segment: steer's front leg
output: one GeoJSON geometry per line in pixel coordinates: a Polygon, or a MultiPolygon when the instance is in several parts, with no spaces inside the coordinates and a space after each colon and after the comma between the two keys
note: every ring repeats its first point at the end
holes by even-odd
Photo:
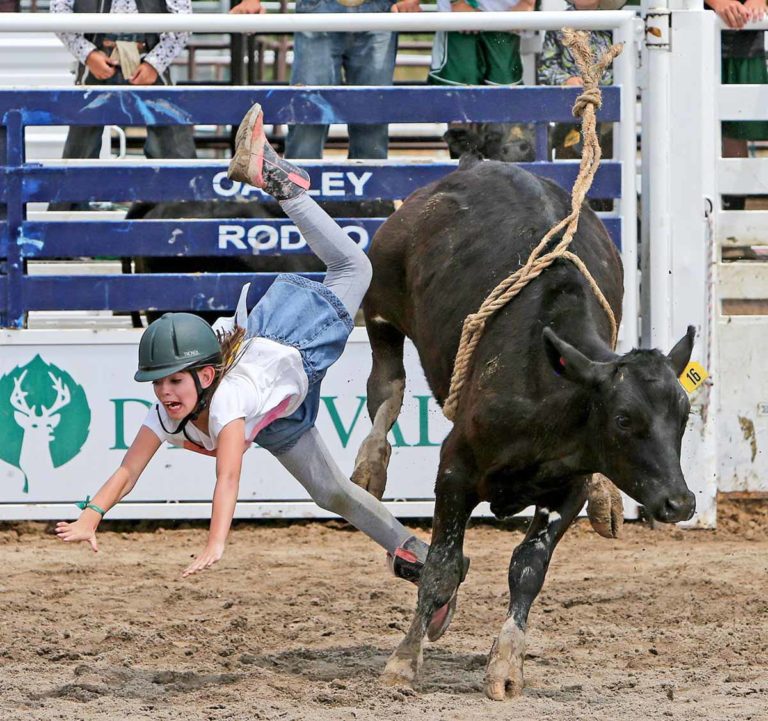
{"type": "Polygon", "coordinates": [[[403,401],[405,385],[405,371],[403,360],[404,335],[393,326],[379,317],[374,320],[374,311],[366,303],[366,323],[373,356],[372,370],[367,383],[368,411],[373,424],[371,430],[358,451],[351,480],[381,500],[384,493],[391,450],[387,435],[398,417],[403,401]]]}
{"type": "Polygon", "coordinates": [[[491,650],[485,674],[485,693],[492,700],[503,700],[507,695],[514,696],[521,694],[524,686],[523,673],[523,664],[525,652],[525,630],[530,607],[541,589],[551,557],[558,542],[585,502],[586,494],[584,479],[577,479],[569,484],[569,491],[563,496],[537,508],[524,540],[513,552],[509,569],[510,600],[507,618],[491,650]]]}
{"type": "MultiPolygon", "coordinates": [[[[443,469],[442,462],[436,486],[436,498],[432,540],[426,561],[419,582],[417,609],[411,625],[405,637],[388,661],[381,678],[382,682],[388,685],[414,685],[422,662],[422,646],[429,622],[435,612],[450,601],[463,579],[464,571],[464,559],[462,551],[466,524],[472,511],[478,503],[473,490],[469,490],[468,477],[463,471],[459,472],[456,465],[448,469],[443,469]]],[[[444,447],[443,458],[447,455],[444,447]]]]}

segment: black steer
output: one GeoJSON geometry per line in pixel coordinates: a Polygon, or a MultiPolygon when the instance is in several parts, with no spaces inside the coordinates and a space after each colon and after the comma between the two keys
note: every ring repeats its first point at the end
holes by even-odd
{"type": "MultiPolygon", "coordinates": [[[[420,583],[416,613],[408,633],[387,664],[383,680],[394,684],[413,683],[419,670],[423,638],[429,618],[457,589],[462,575],[464,530],[472,509],[485,500],[498,517],[508,517],[533,504],[537,508],[524,541],[514,550],[509,569],[509,616],[492,648],[486,674],[486,694],[495,699],[522,692],[525,627],[531,604],[540,591],[553,550],[585,502],[587,478],[603,472],[660,522],[686,521],[694,514],[695,498],[687,488],[680,465],[681,442],[690,405],[678,378],[690,358],[694,336],[693,327],[667,356],[656,350],[634,350],[622,356],[611,351],[609,320],[580,271],[568,260],[557,261],[489,321],[471,364],[452,428],[442,446],[437,480],[432,543],[420,583]]],[[[376,234],[370,252],[374,273],[364,307],[374,364],[368,383],[368,407],[374,428],[360,449],[353,479],[379,496],[383,492],[390,449],[385,436],[399,414],[405,381],[402,357],[405,335],[413,340],[435,399],[442,404],[447,395],[463,322],[500,281],[519,268],[548,229],[570,212],[570,196],[555,184],[509,164],[464,157],[458,171],[412,194],[376,234]]],[[[570,249],[585,262],[620,322],[623,274],[619,255],[598,217],[585,205],[570,249]]]]}

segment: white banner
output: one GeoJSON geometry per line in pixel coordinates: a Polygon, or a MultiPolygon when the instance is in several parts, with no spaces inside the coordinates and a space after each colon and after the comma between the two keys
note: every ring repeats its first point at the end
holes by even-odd
{"type": "MultiPolygon", "coordinates": [[[[96,491],[119,464],[154,399],[151,384],[133,382],[140,331],[122,330],[86,331],[2,331],[0,361],[0,518],[55,518],[77,514],[73,503],[96,491]]],[[[393,447],[386,498],[400,500],[398,515],[430,515],[439,445],[450,427],[432,398],[412,344],[406,343],[407,388],[403,411],[389,437],[393,447]]],[[[110,513],[110,517],[206,517],[215,482],[214,459],[169,446],[160,448],[129,497],[110,513]]],[[[366,385],[372,356],[364,329],[355,329],[343,357],[332,367],[323,383],[323,395],[317,426],[344,473],[352,472],[356,452],[371,426],[366,406],[366,385]]],[[[309,502],[305,491],[268,452],[255,446],[245,454],[237,516],[327,516],[309,502]]]]}

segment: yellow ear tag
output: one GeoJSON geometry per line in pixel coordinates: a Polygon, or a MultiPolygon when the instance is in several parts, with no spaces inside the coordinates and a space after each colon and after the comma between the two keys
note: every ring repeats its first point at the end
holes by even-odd
{"type": "Polygon", "coordinates": [[[566,136],[564,140],[564,147],[571,147],[579,143],[581,138],[580,132],[574,128],[569,131],[566,136]]]}
{"type": "Polygon", "coordinates": [[[701,386],[705,380],[710,376],[702,365],[692,360],[687,366],[679,378],[680,383],[688,393],[691,393],[701,386]]]}

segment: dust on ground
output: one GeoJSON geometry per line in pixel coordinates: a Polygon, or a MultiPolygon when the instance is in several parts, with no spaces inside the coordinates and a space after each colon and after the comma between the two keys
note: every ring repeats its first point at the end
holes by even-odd
{"type": "Polygon", "coordinates": [[[474,721],[550,719],[768,721],[768,502],[721,503],[719,530],[712,532],[628,524],[617,542],[600,538],[582,521],[569,531],[556,553],[543,590],[530,613],[524,696],[500,703],[484,698],[482,684],[486,654],[504,618],[507,598],[506,571],[511,551],[523,536],[520,526],[477,524],[468,529],[466,547],[473,560],[452,628],[438,644],[427,645],[421,681],[416,690],[382,688],[376,679],[409,623],[415,601],[415,587],[387,575],[382,552],[361,534],[339,524],[237,525],[220,566],[203,575],[182,580],[179,573],[205,543],[205,528],[148,529],[100,533],[101,553],[59,543],[42,524],[17,524],[0,528],[4,573],[0,580],[0,720],[9,721],[177,719],[186,721],[235,719],[326,720],[422,719],[474,721]]]}

